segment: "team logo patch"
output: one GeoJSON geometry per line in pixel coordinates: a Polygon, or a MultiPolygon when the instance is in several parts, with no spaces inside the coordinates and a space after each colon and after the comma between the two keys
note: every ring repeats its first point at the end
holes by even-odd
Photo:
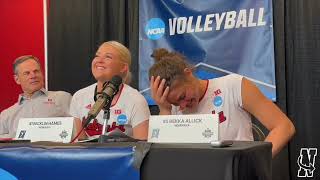
{"type": "Polygon", "coordinates": [[[44,104],[49,104],[54,105],[55,103],[53,100],[53,99],[48,98],[47,101],[44,102],[44,104]]]}
{"type": "Polygon", "coordinates": [[[220,97],[222,96],[216,96],[215,98],[214,96],[213,104],[217,107],[221,106],[223,102],[222,98],[220,97]]]}
{"type": "Polygon", "coordinates": [[[220,94],[221,94],[221,90],[219,89],[215,91],[214,90],[214,95],[217,96],[220,94]]]}
{"type": "Polygon", "coordinates": [[[127,123],[127,116],[124,114],[120,114],[117,118],[117,120],[118,124],[122,125],[127,123]]]}
{"type": "Polygon", "coordinates": [[[121,109],[116,109],[115,108],[114,113],[117,115],[121,114],[122,110],[121,112],[121,109]]]}

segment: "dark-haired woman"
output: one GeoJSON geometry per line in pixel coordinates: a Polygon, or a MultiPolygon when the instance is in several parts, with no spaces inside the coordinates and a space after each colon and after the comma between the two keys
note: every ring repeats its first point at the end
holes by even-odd
{"type": "Polygon", "coordinates": [[[202,80],[195,77],[192,72],[193,67],[188,64],[186,58],[178,52],[170,52],[164,48],[154,50],[152,56],[156,62],[149,70],[150,86],[152,97],[160,108],[160,114],[166,115],[175,114],[219,114],[220,138],[223,140],[253,140],[251,118],[250,113],[254,116],[270,131],[265,140],[273,143],[272,152],[273,156],[277,154],[287,143],[291,138],[295,132],[295,128],[288,118],[280,109],[264,96],[254,84],[242,76],[236,74],[232,74],[222,77],[209,80],[202,80]]]}

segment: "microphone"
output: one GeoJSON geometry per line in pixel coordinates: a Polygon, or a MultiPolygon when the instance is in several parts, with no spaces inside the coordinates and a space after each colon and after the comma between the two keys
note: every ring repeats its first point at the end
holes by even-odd
{"type": "Polygon", "coordinates": [[[101,110],[102,109],[109,109],[114,96],[116,95],[119,89],[119,87],[122,83],[122,79],[120,76],[116,75],[112,77],[111,81],[104,83],[103,87],[102,92],[97,94],[96,97],[97,100],[88,113],[87,119],[83,125],[84,129],[89,124],[91,120],[95,118],[101,110]]]}

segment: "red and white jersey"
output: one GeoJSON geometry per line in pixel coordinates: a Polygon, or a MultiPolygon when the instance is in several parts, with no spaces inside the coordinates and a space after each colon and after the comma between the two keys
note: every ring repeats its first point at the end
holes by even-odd
{"type": "MultiPolygon", "coordinates": [[[[243,76],[235,74],[231,74],[223,77],[208,80],[208,84],[206,92],[202,99],[201,99],[197,108],[192,114],[218,114],[220,124],[219,127],[219,135],[221,140],[253,140],[252,127],[251,117],[249,113],[243,109],[242,102],[241,89],[241,85],[243,76]]],[[[173,105],[172,114],[183,114],[183,112],[179,111],[179,107],[173,105]]]]}
{"type": "MultiPolygon", "coordinates": [[[[144,97],[135,89],[125,84],[124,83],[120,91],[120,95],[115,105],[111,106],[110,111],[110,118],[107,127],[106,132],[109,132],[117,128],[129,136],[133,136],[132,128],[144,121],[149,119],[150,113],[147,103],[144,97]]],[[[70,109],[70,115],[76,118],[83,120],[86,118],[89,111],[94,104],[95,103],[94,98],[96,83],[91,85],[76,92],[73,97],[71,102],[70,109]]],[[[97,115],[96,119],[92,120],[89,124],[86,129],[86,133],[89,137],[97,135],[101,135],[102,131],[103,123],[104,122],[103,117],[104,112],[102,109],[101,112],[97,115]]]]}

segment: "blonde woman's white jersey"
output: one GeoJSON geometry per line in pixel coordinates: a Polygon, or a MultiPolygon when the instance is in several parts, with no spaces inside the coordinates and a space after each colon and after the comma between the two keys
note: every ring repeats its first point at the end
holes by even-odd
{"type": "MultiPolygon", "coordinates": [[[[136,126],[144,121],[149,119],[150,113],[147,103],[144,97],[135,89],[125,84],[124,83],[120,91],[120,95],[115,105],[111,106],[110,111],[110,117],[107,128],[106,132],[112,131],[117,128],[129,136],[133,136],[132,128],[136,126]]],[[[91,85],[76,92],[73,97],[71,102],[70,109],[70,115],[83,121],[86,118],[89,111],[94,104],[95,103],[94,98],[95,88],[97,84],[91,85]]],[[[86,134],[90,137],[99,136],[102,132],[103,121],[104,123],[103,116],[104,112],[102,110],[93,121],[92,120],[86,129],[86,134]]]]}

